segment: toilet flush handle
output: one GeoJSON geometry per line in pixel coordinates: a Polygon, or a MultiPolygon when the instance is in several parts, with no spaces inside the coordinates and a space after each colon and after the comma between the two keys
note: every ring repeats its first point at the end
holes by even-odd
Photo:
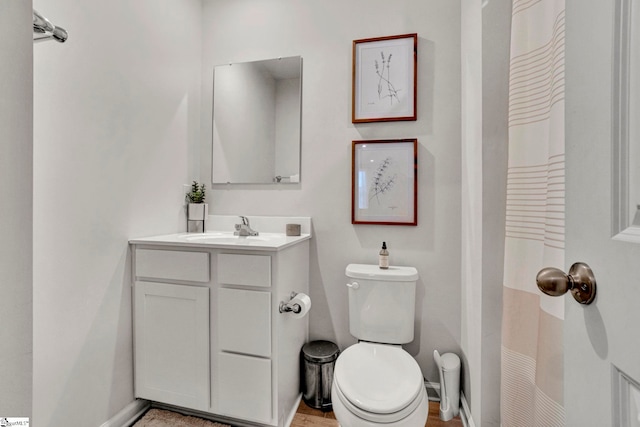
{"type": "Polygon", "coordinates": [[[359,283],[354,281],[355,282],[349,283],[347,283],[346,286],[350,288],[355,290],[359,288],[359,283]]]}

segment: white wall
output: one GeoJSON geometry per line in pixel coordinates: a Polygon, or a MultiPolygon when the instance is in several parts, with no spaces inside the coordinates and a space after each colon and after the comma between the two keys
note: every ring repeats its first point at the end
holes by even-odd
{"type": "Polygon", "coordinates": [[[482,135],[483,116],[482,105],[482,15],[480,2],[473,0],[461,0],[461,63],[462,135],[461,205],[462,219],[461,224],[462,248],[461,253],[462,311],[461,345],[464,356],[462,361],[465,373],[463,377],[465,397],[470,404],[474,421],[483,426],[481,410],[483,397],[481,388],[482,384],[482,308],[484,303],[482,292],[482,280],[483,266],[482,262],[483,224],[482,198],[483,188],[482,135]]]}
{"type": "Polygon", "coordinates": [[[501,336],[504,251],[504,237],[506,210],[506,186],[508,139],[508,94],[511,11],[511,2],[503,1],[490,1],[482,10],[482,122],[483,202],[482,283],[482,321],[481,340],[482,344],[480,368],[482,401],[481,405],[482,427],[500,427],[501,336]]]}
{"type": "Polygon", "coordinates": [[[0,299],[2,306],[0,317],[0,416],[31,417],[32,381],[32,229],[33,213],[32,194],[33,146],[32,119],[33,115],[32,86],[32,10],[30,1],[8,0],[0,2],[0,197],[0,285],[0,299]]]}
{"type": "Polygon", "coordinates": [[[487,427],[500,425],[500,381],[502,294],[506,205],[506,181],[508,134],[507,120],[511,2],[487,2],[484,7],[476,0],[462,0],[462,164],[462,330],[463,368],[467,373],[463,378],[463,389],[476,425],[487,427]]]}
{"type": "Polygon", "coordinates": [[[300,184],[284,186],[218,186],[209,193],[210,212],[216,214],[271,215],[303,215],[312,217],[314,238],[311,244],[311,296],[313,304],[310,320],[310,338],[333,340],[342,348],[356,342],[348,331],[346,279],[343,272],[348,263],[375,263],[383,239],[389,245],[391,264],[416,266],[420,274],[417,296],[415,341],[406,347],[417,359],[426,377],[432,381],[439,381],[432,357],[433,349],[460,352],[461,309],[460,262],[460,3],[447,0],[366,0],[307,2],[295,0],[258,1],[204,0],[203,89],[201,179],[210,183],[211,117],[212,70],[215,65],[252,60],[299,55],[303,56],[302,159],[300,184]],[[350,224],[351,184],[351,141],[356,140],[417,137],[419,142],[418,227],[355,225],[350,224]],[[351,121],[351,52],[353,39],[418,32],[418,121],[353,125],[351,121]]]}
{"type": "Polygon", "coordinates": [[[34,45],[34,316],[33,333],[34,361],[33,426],[98,426],[133,400],[130,270],[127,240],[131,237],[184,230],[183,185],[198,177],[197,142],[200,124],[200,0],[155,0],[92,2],[49,0],[36,2],[35,8],[70,33],[67,43],[46,42],[34,45]]]}

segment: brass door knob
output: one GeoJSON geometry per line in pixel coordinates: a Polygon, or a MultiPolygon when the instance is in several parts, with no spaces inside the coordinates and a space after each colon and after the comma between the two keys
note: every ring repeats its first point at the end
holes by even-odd
{"type": "Polygon", "coordinates": [[[575,300],[581,304],[590,304],[595,299],[596,293],[596,281],[593,273],[590,267],[586,263],[577,262],[572,265],[567,275],[560,269],[549,267],[541,269],[536,277],[537,287],[544,293],[551,296],[560,296],[570,290],[575,300]]]}

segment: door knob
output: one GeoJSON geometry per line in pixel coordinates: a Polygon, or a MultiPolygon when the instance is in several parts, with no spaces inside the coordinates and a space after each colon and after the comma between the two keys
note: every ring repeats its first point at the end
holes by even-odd
{"type": "Polygon", "coordinates": [[[567,275],[560,269],[549,267],[541,269],[536,277],[536,282],[539,289],[544,293],[551,296],[560,296],[570,290],[575,300],[581,304],[590,304],[595,299],[596,293],[596,281],[593,273],[590,267],[586,263],[578,262],[572,265],[567,275]]]}

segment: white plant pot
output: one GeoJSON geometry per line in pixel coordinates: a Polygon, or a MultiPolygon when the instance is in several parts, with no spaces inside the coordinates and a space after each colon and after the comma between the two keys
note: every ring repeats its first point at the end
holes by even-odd
{"type": "Polygon", "coordinates": [[[188,203],[188,220],[193,221],[203,221],[207,218],[208,214],[208,203],[188,203]]]}

